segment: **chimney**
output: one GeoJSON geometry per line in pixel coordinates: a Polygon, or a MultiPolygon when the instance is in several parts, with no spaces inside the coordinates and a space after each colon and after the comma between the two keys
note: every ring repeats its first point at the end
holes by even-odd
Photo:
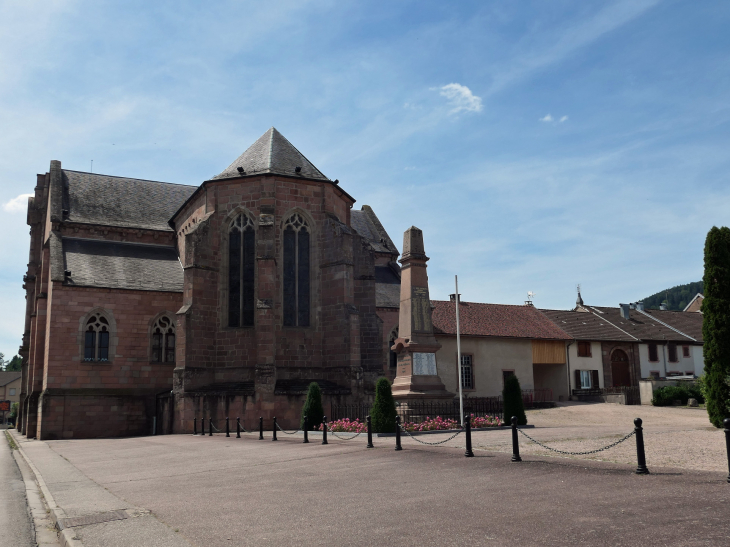
{"type": "MultiPolygon", "coordinates": [[[[450,294],[450,301],[452,302],[456,302],[457,298],[457,295],[455,294],[450,294]]],[[[459,292],[458,299],[459,303],[461,303],[460,297],[460,293],[459,292]]]]}
{"type": "Polygon", "coordinates": [[[530,300],[526,300],[525,302],[525,306],[534,306],[533,302],[530,300]]]}
{"type": "Polygon", "coordinates": [[[629,314],[630,306],[629,304],[621,304],[619,305],[620,309],[620,314],[623,319],[629,320],[630,318],[629,314]]]}
{"type": "Polygon", "coordinates": [[[639,311],[644,311],[644,305],[643,301],[640,301],[636,303],[636,309],[639,311]]]}
{"type": "Polygon", "coordinates": [[[635,303],[630,303],[629,306],[629,308],[633,310],[634,308],[635,310],[635,303]]]}
{"type": "Polygon", "coordinates": [[[667,306],[667,304],[663,302],[663,303],[660,304],[660,310],[665,311],[668,309],[667,306]]]}

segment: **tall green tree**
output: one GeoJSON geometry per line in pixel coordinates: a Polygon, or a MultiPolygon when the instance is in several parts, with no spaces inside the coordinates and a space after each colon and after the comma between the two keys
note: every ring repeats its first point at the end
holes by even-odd
{"type": "Polygon", "coordinates": [[[308,390],[300,421],[300,428],[304,430],[304,416],[307,416],[308,420],[308,429],[311,431],[319,427],[323,420],[324,414],[321,397],[321,391],[317,382],[311,382],[308,388],[308,390]]]}
{"type": "Polygon", "coordinates": [[[724,419],[730,417],[730,386],[729,382],[730,372],[730,229],[726,227],[719,228],[713,227],[708,233],[705,244],[704,267],[703,335],[704,341],[705,380],[707,391],[706,405],[710,422],[716,427],[720,428],[724,419]]]}
{"type": "Polygon", "coordinates": [[[387,378],[382,377],[377,380],[375,389],[376,395],[370,414],[374,432],[385,433],[391,433],[395,431],[395,425],[396,411],[394,397],[393,399],[391,384],[387,378]]]}
{"type": "Polygon", "coordinates": [[[22,359],[19,355],[15,355],[10,361],[5,363],[5,371],[21,371],[22,365],[22,359]]]}
{"type": "Polygon", "coordinates": [[[524,402],[522,396],[521,387],[518,379],[516,375],[511,375],[504,380],[503,398],[504,420],[507,425],[511,424],[511,420],[512,416],[517,416],[517,425],[527,425],[527,419],[524,408],[524,402]]]}

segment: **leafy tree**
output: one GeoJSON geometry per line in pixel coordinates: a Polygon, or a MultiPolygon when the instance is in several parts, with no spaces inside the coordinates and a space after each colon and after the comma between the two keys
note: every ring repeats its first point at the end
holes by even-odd
{"type": "Polygon", "coordinates": [[[10,361],[5,363],[5,371],[20,371],[22,367],[22,359],[19,355],[15,355],[10,361]]]}
{"type": "Polygon", "coordinates": [[[377,380],[375,389],[376,395],[370,414],[374,432],[385,433],[390,433],[395,431],[395,425],[396,413],[395,402],[392,393],[391,384],[386,378],[382,377],[377,380]]]}
{"type": "Polygon", "coordinates": [[[0,352],[0,370],[5,370],[4,368],[6,363],[7,363],[4,358],[4,354],[0,352]]]}
{"type": "Polygon", "coordinates": [[[308,429],[311,431],[316,429],[323,422],[324,414],[321,397],[321,391],[317,382],[311,382],[308,388],[308,390],[300,421],[300,428],[304,429],[304,416],[307,416],[308,420],[308,429]]]}
{"type": "Polygon", "coordinates": [[[704,271],[703,330],[704,345],[705,377],[707,395],[706,402],[710,422],[716,427],[720,428],[724,419],[730,416],[730,387],[728,380],[730,373],[730,229],[726,227],[719,228],[713,227],[708,233],[705,244],[704,271]]]}
{"type": "Polygon", "coordinates": [[[527,420],[524,408],[524,403],[522,397],[522,393],[519,381],[516,375],[511,375],[504,380],[503,396],[504,420],[506,424],[511,424],[511,420],[512,416],[516,416],[518,425],[527,425],[527,420]]]}

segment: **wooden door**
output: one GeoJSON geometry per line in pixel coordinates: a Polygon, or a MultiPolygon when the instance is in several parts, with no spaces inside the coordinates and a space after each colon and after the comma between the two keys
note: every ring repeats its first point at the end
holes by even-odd
{"type": "Polygon", "coordinates": [[[625,352],[621,350],[615,350],[611,356],[612,378],[613,387],[624,386],[631,386],[631,378],[628,358],[625,352]]]}

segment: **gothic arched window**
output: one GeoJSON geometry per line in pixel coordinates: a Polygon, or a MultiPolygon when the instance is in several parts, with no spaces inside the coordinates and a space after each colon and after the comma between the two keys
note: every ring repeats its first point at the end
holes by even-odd
{"type": "Polygon", "coordinates": [[[295,213],[284,223],[283,240],[283,303],[284,313],[283,322],[285,326],[310,326],[310,230],[307,222],[304,217],[299,214],[295,213]]]}
{"type": "Polygon", "coordinates": [[[255,245],[255,233],[252,220],[246,214],[242,213],[232,221],[229,230],[229,326],[233,327],[254,326],[254,305],[255,245]]]}
{"type": "Polygon", "coordinates": [[[104,362],[109,360],[110,326],[108,319],[100,312],[96,312],[90,316],[85,325],[84,342],[84,361],[95,361],[104,362]]]}
{"type": "Polygon", "coordinates": [[[152,330],[152,344],[151,361],[156,362],[174,363],[175,359],[175,327],[173,321],[166,316],[161,316],[155,323],[152,330]]]}

